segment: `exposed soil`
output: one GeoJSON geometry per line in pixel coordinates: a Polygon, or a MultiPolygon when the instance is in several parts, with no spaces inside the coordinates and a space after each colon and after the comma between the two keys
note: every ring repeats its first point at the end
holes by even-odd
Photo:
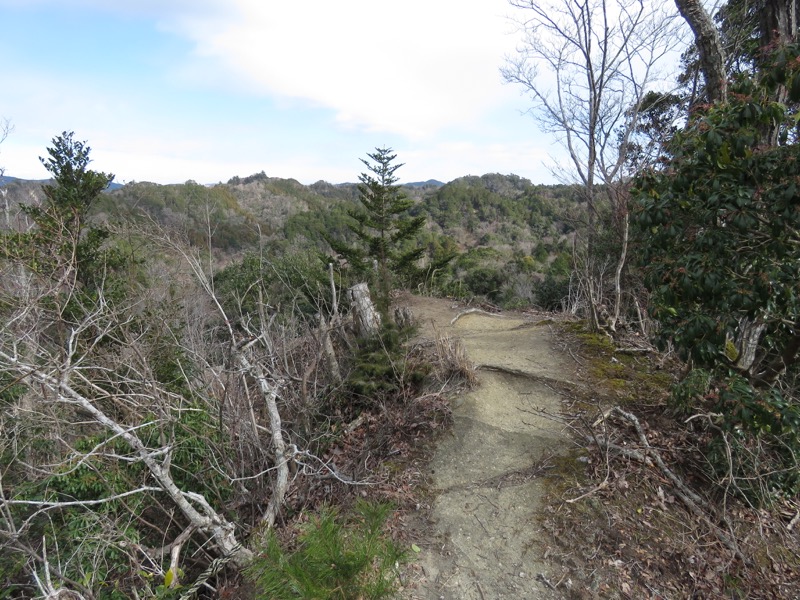
{"type": "Polygon", "coordinates": [[[541,527],[543,503],[548,489],[544,476],[556,457],[566,455],[573,444],[559,419],[562,397],[557,390],[574,385],[575,363],[556,348],[544,315],[518,314],[495,315],[467,309],[449,300],[408,296],[397,304],[410,306],[420,327],[420,342],[444,335],[460,338],[478,369],[478,386],[452,399],[454,427],[438,444],[429,467],[430,507],[423,506],[409,525],[414,543],[420,548],[416,561],[408,568],[401,597],[410,600],[434,599],[487,600],[502,598],[535,599],[561,598],[552,585],[559,582],[561,570],[548,563],[547,536],[541,527]]]}
{"type": "MultiPolygon", "coordinates": [[[[578,324],[553,323],[551,315],[530,313],[493,315],[446,300],[405,296],[397,304],[411,307],[420,326],[418,345],[445,336],[460,339],[477,369],[478,385],[470,391],[450,397],[454,426],[439,440],[424,473],[413,463],[415,497],[422,499],[417,510],[404,511],[402,538],[420,549],[404,573],[401,600],[592,599],[748,598],[769,600],[800,597],[800,499],[781,497],[764,506],[752,505],[711,480],[705,450],[709,433],[697,419],[675,418],[667,397],[679,365],[647,348],[634,332],[615,340],[584,332],[578,324]]],[[[440,343],[435,356],[444,355],[440,343]]]]}

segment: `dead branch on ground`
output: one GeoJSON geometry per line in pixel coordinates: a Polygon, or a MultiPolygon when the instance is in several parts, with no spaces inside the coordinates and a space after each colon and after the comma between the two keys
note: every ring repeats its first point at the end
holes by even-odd
{"type": "Polygon", "coordinates": [[[599,420],[604,420],[616,414],[634,427],[642,450],[626,448],[612,442],[607,438],[594,438],[595,442],[602,447],[648,466],[656,465],[661,472],[674,486],[673,490],[675,494],[691,512],[709,527],[720,541],[738,558],[743,562],[747,561],[739,548],[734,535],[732,526],[725,515],[714,515],[727,527],[728,533],[723,532],[720,527],[715,524],[710,517],[714,512],[706,501],[693,491],[667,466],[658,450],[652,447],[648,441],[642,425],[636,416],[618,407],[614,407],[604,413],[599,420]]]}

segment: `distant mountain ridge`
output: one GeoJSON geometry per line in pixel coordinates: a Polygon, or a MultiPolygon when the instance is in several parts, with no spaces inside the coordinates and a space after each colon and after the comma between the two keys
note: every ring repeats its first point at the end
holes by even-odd
{"type": "Polygon", "coordinates": [[[435,179],[430,179],[423,182],[415,182],[400,184],[405,187],[418,188],[433,187],[437,188],[445,185],[445,183],[435,179]]]}
{"type": "MultiPolygon", "coordinates": [[[[131,182],[125,185],[113,184],[96,205],[95,212],[103,220],[138,220],[144,215],[168,228],[183,231],[193,243],[200,244],[209,237],[209,225],[213,225],[212,246],[235,252],[257,247],[260,240],[283,240],[288,243],[310,242],[324,252],[323,234],[345,239],[352,235],[350,213],[358,207],[359,192],[357,183],[332,184],[321,180],[307,186],[295,180],[268,176],[263,172],[245,177],[233,177],[227,182],[207,186],[192,182],[164,185],[147,182],[131,182]]],[[[488,245],[515,249],[528,253],[542,240],[557,239],[566,232],[561,215],[564,203],[573,204],[568,186],[540,186],[518,176],[493,173],[480,176],[463,176],[446,184],[434,179],[403,184],[406,195],[414,201],[413,214],[426,216],[431,240],[441,235],[449,237],[462,249],[488,245]]],[[[9,206],[42,202],[42,188],[48,181],[34,181],[5,176],[0,181],[9,206]]]]}
{"type": "MultiPolygon", "coordinates": [[[[435,179],[430,179],[426,181],[403,183],[397,184],[401,187],[418,189],[419,188],[437,188],[446,185],[445,183],[435,179]]],[[[343,182],[345,183],[332,184],[336,186],[354,186],[359,185],[355,182],[343,182]]]]}
{"type": "MultiPolygon", "coordinates": [[[[2,175],[0,178],[0,187],[13,183],[24,183],[47,185],[52,179],[29,180],[6,175],[2,175]]],[[[106,191],[110,192],[122,188],[124,184],[120,184],[113,181],[108,187],[106,191]]]]}
{"type": "MultiPolygon", "coordinates": [[[[434,179],[430,179],[426,181],[411,182],[399,184],[401,187],[414,188],[436,188],[444,186],[444,182],[434,179]]],[[[0,176],[0,186],[15,182],[47,184],[51,179],[30,180],[6,175],[0,176]]],[[[263,171],[258,175],[243,178],[235,177],[228,181],[228,185],[237,180],[247,182],[256,178],[267,177],[263,171]]],[[[116,182],[112,182],[106,191],[114,191],[123,187],[127,184],[121,184],[116,182]]],[[[357,185],[354,181],[335,184],[329,184],[338,187],[357,185]]],[[[210,183],[208,184],[202,184],[206,187],[214,187],[220,183],[210,183]]],[[[316,183],[328,184],[329,183],[321,180],[316,183]]],[[[161,185],[179,185],[177,184],[158,184],[161,185]]]]}
{"type": "Polygon", "coordinates": [[[14,177],[6,175],[2,175],[0,178],[0,186],[6,185],[12,183],[18,182],[22,183],[45,184],[49,181],[48,179],[34,180],[30,180],[19,178],[14,177]]]}

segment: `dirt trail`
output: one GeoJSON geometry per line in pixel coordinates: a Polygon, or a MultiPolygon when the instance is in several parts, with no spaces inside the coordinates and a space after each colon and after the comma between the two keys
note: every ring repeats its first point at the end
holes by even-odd
{"type": "Polygon", "coordinates": [[[546,582],[554,582],[544,559],[546,548],[538,519],[545,493],[545,484],[540,476],[542,461],[549,456],[569,451],[570,441],[556,420],[541,417],[541,412],[558,415],[562,398],[554,389],[575,379],[573,364],[553,347],[550,328],[522,315],[494,316],[476,312],[463,314],[465,309],[448,300],[409,297],[400,302],[411,307],[420,326],[420,338],[433,339],[437,333],[461,338],[472,361],[479,367],[479,386],[453,401],[454,429],[439,442],[429,469],[435,496],[427,529],[419,529],[417,545],[421,548],[412,582],[408,581],[402,597],[409,600],[491,600],[503,598],[528,599],[562,598],[546,582]]]}

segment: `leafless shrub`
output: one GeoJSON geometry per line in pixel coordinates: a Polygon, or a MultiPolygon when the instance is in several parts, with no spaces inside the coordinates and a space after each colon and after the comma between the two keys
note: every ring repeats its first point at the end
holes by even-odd
{"type": "Polygon", "coordinates": [[[475,365],[469,358],[463,344],[459,338],[454,338],[444,334],[438,334],[435,343],[436,356],[435,361],[437,376],[440,380],[445,381],[462,380],[471,388],[477,383],[477,371],[475,365]]]}

